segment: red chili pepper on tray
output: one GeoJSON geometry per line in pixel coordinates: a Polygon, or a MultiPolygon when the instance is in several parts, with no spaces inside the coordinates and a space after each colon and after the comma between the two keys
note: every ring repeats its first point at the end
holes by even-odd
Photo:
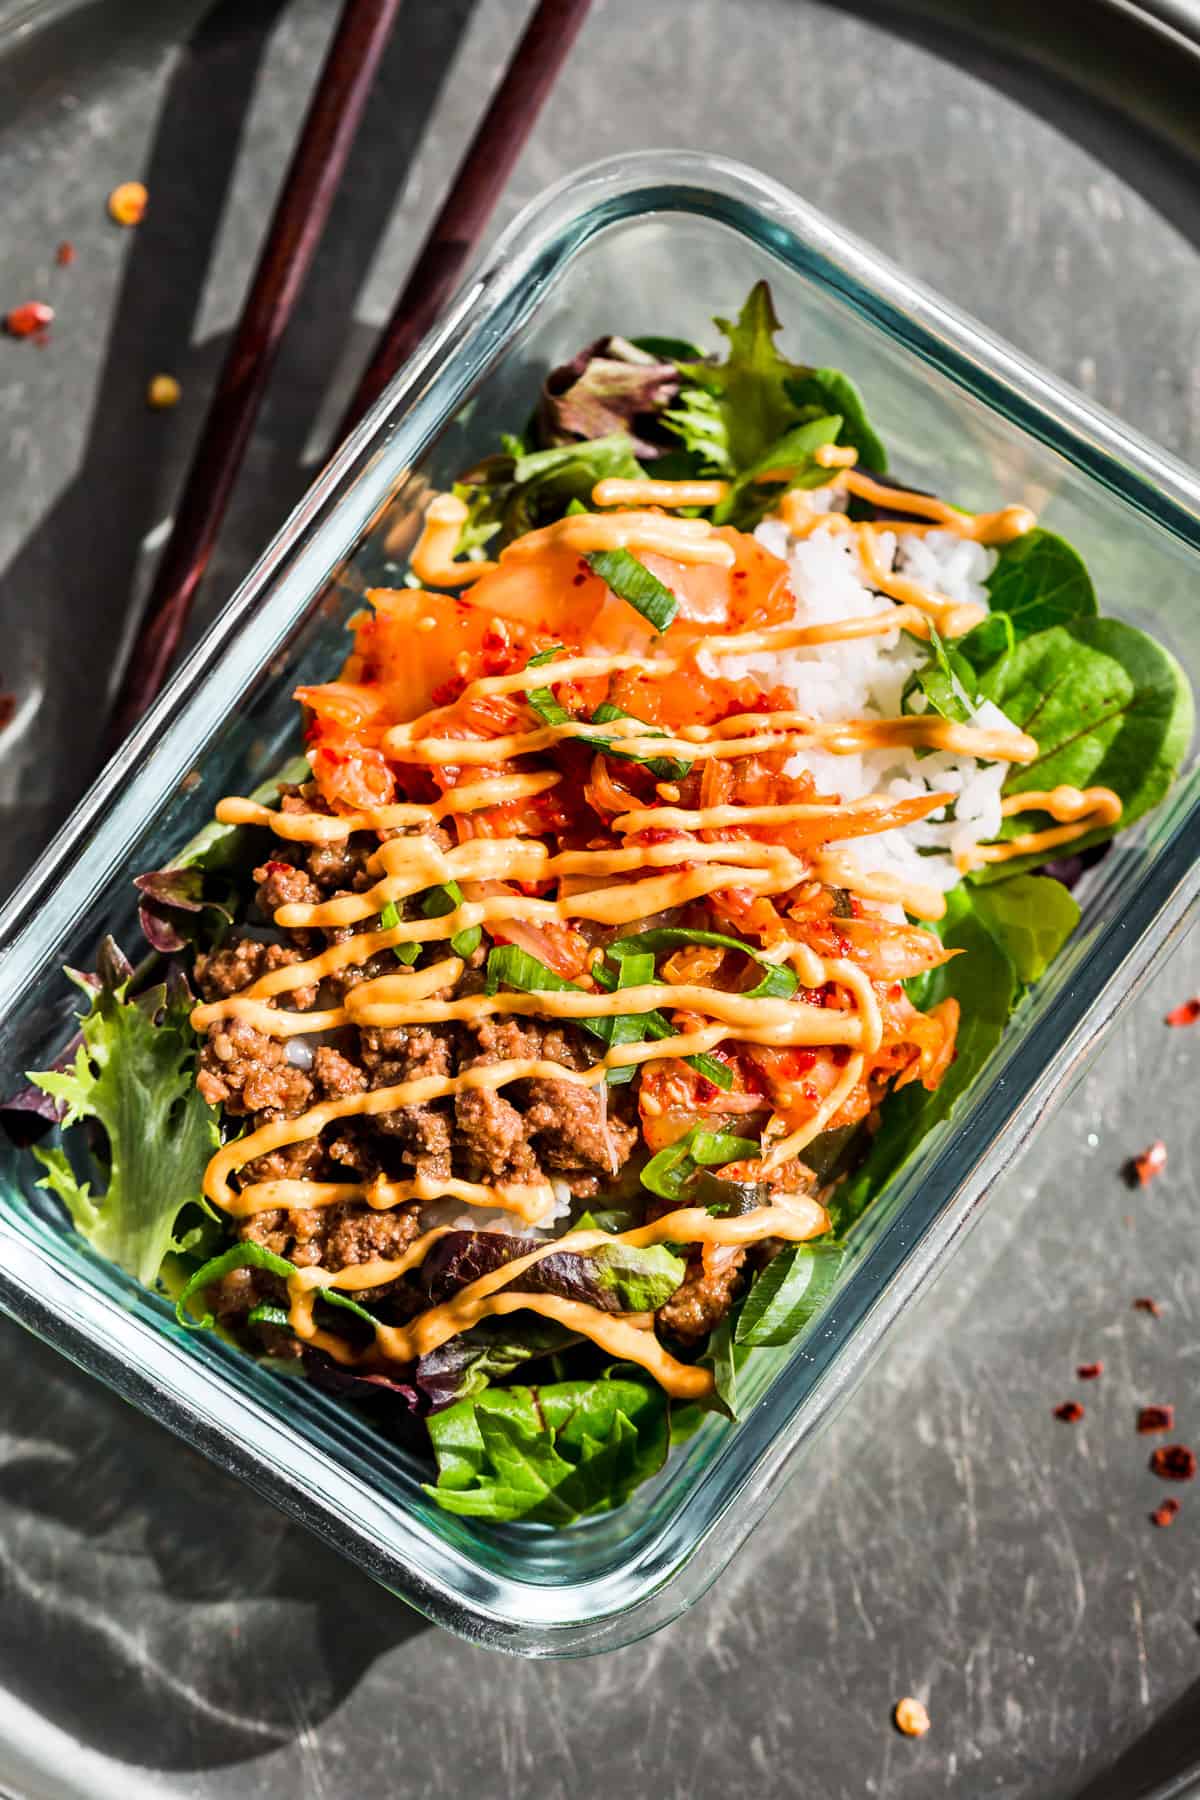
{"type": "Polygon", "coordinates": [[[1178,1481],[1186,1481],[1194,1478],[1197,1471],[1197,1455],[1187,1446],[1179,1443],[1157,1447],[1152,1454],[1150,1461],[1151,1471],[1162,1479],[1178,1481]]]}
{"type": "Polygon", "coordinates": [[[1132,1185],[1145,1187],[1166,1168],[1168,1159],[1165,1143],[1160,1139],[1151,1144],[1146,1150],[1131,1159],[1127,1167],[1127,1175],[1132,1185]]]}
{"type": "Polygon", "coordinates": [[[55,316],[54,309],[46,303],[32,301],[16,306],[8,312],[4,320],[4,328],[9,335],[18,338],[26,338],[47,330],[55,316]]]}
{"type": "Polygon", "coordinates": [[[1200,1018],[1200,995],[1184,1001],[1165,1016],[1165,1023],[1171,1028],[1184,1028],[1195,1024],[1200,1018]]]}

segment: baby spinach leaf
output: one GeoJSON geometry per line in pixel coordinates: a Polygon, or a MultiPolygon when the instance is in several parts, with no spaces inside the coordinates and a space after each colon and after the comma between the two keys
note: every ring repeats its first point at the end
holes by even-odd
{"type": "Polygon", "coordinates": [[[438,1467],[438,1484],[425,1489],[446,1511],[494,1521],[522,1519],[564,1526],[583,1516],[622,1504],[640,1484],[661,1469],[668,1449],[667,1397],[652,1381],[622,1377],[487,1390],[430,1417],[429,1430],[438,1467]]]}
{"type": "Polygon", "coordinates": [[[1012,959],[1019,981],[1028,985],[1038,980],[1069,939],[1080,919],[1080,907],[1066,887],[1053,877],[1025,874],[975,888],[972,900],[978,917],[1012,959]]]}
{"type": "Polygon", "coordinates": [[[1003,610],[992,613],[954,643],[954,652],[969,664],[976,677],[981,677],[1014,648],[1016,637],[1012,616],[1003,610]]]}
{"type": "MultiPolygon", "coordinates": [[[[1124,808],[1117,826],[1103,826],[1086,833],[1071,846],[1076,852],[1128,826],[1163,799],[1190,744],[1194,717],[1191,690],[1183,670],[1167,650],[1136,628],[1108,618],[1082,618],[1035,634],[1017,643],[1013,653],[990,671],[980,687],[1016,725],[1036,739],[1040,752],[1033,763],[1013,770],[1005,784],[1005,797],[1032,789],[1051,789],[1058,785],[1109,787],[1120,796],[1124,808]]],[[[980,881],[1002,880],[1047,859],[1037,854],[984,868],[973,878],[980,881]]],[[[1005,840],[1037,828],[1044,816],[1022,812],[1005,820],[1000,836],[1005,840]]]]}
{"type": "Polygon", "coordinates": [[[698,1359],[700,1366],[708,1368],[713,1375],[714,1387],[712,1394],[700,1403],[703,1410],[717,1412],[730,1419],[737,1419],[737,1372],[745,1363],[748,1349],[735,1342],[738,1309],[734,1308],[710,1334],[704,1354],[698,1359]]]}
{"type": "Polygon", "coordinates": [[[910,985],[914,1002],[926,1010],[948,996],[957,999],[961,1009],[955,1059],[932,1095],[917,1081],[890,1095],[882,1108],[882,1123],[861,1166],[832,1194],[827,1206],[836,1237],[842,1238],[935,1126],[945,1120],[999,1042],[1018,993],[1017,975],[1011,956],[992,935],[975,909],[973,889],[961,886],[947,895],[947,911],[938,932],[947,947],[965,952],[910,985]]]}
{"type": "Polygon", "coordinates": [[[1004,545],[987,583],[992,613],[1004,612],[1011,618],[1018,640],[1053,626],[1096,615],[1098,607],[1092,582],[1083,559],[1070,543],[1051,532],[1037,528],[1004,545]]]}
{"type": "Polygon", "coordinates": [[[815,1314],[833,1287],[845,1256],[844,1247],[830,1243],[796,1243],[780,1251],[760,1272],[743,1304],[735,1332],[736,1343],[749,1346],[780,1345],[790,1342],[815,1314]]]}
{"type": "Polygon", "coordinates": [[[886,449],[870,423],[860,391],[851,379],[841,371],[831,368],[819,368],[788,378],[785,385],[789,398],[799,407],[816,406],[828,414],[840,414],[842,422],[837,442],[858,450],[860,462],[874,473],[885,473],[888,466],[886,449]]]}

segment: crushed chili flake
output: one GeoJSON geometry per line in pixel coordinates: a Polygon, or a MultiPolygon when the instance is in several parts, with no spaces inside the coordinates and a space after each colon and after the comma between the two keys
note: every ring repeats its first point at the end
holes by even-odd
{"type": "Polygon", "coordinates": [[[1089,1363],[1081,1364],[1077,1367],[1077,1378],[1081,1380],[1093,1380],[1099,1378],[1103,1372],[1104,1366],[1102,1360],[1089,1363]]]}
{"type": "Polygon", "coordinates": [[[1169,1498],[1160,1504],[1150,1516],[1152,1522],[1156,1527],[1164,1528],[1172,1524],[1180,1510],[1180,1502],[1173,1498],[1169,1498]]]}
{"type": "Polygon", "coordinates": [[[1126,1177],[1131,1185],[1145,1187],[1166,1168],[1168,1157],[1165,1143],[1160,1139],[1151,1144],[1146,1150],[1131,1159],[1126,1166],[1126,1177]]]}
{"type": "Polygon", "coordinates": [[[15,695],[7,692],[0,692],[0,730],[4,729],[11,721],[15,713],[17,704],[15,695]]]}
{"type": "Polygon", "coordinates": [[[1063,1422],[1072,1423],[1077,1422],[1084,1417],[1084,1408],[1081,1403],[1071,1400],[1060,1405],[1054,1409],[1054,1417],[1063,1422]]]}
{"type": "Polygon", "coordinates": [[[1174,1405],[1147,1405],[1139,1410],[1137,1418],[1137,1429],[1140,1434],[1151,1434],[1172,1430],[1174,1423],[1174,1405]]]}
{"type": "Polygon", "coordinates": [[[925,1735],[931,1727],[931,1721],[926,1707],[916,1698],[906,1697],[897,1702],[893,1710],[893,1720],[897,1730],[904,1735],[911,1737],[919,1737],[925,1735]]]}
{"type": "Polygon", "coordinates": [[[128,227],[137,225],[144,215],[149,197],[145,185],[137,180],[119,184],[109,195],[107,205],[110,217],[118,224],[128,227]]]}
{"type": "Polygon", "coordinates": [[[1133,1309],[1150,1315],[1156,1318],[1161,1317],[1162,1308],[1158,1302],[1149,1297],[1136,1297],[1133,1302],[1133,1309]]]}
{"type": "Polygon", "coordinates": [[[26,338],[38,333],[44,333],[55,317],[54,309],[44,302],[26,302],[12,309],[5,315],[4,324],[7,334],[19,338],[26,338]]]}
{"type": "Polygon", "coordinates": [[[1157,1447],[1152,1454],[1149,1465],[1153,1473],[1163,1479],[1179,1481],[1186,1481],[1194,1478],[1197,1471],[1197,1455],[1187,1446],[1180,1443],[1157,1447]]]}
{"type": "Polygon", "coordinates": [[[64,240],[56,247],[55,260],[59,266],[69,266],[76,260],[76,251],[73,243],[68,240],[64,240]]]}
{"type": "Polygon", "coordinates": [[[1165,1022],[1169,1027],[1180,1028],[1194,1025],[1200,1018],[1200,995],[1193,997],[1182,1003],[1166,1015],[1165,1022]]]}

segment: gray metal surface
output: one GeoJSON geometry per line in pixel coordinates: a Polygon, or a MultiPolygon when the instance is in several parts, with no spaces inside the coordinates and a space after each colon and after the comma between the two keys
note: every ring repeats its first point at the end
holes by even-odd
{"type": "MultiPolygon", "coordinates": [[[[1161,1496],[1132,1423],[1139,1402],[1175,1401],[1182,1436],[1199,1435],[1200,1289],[1194,1220],[1200,1032],[1167,1032],[1163,1010],[1200,985],[1200,943],[1193,937],[1135,1004],[1102,1059],[992,1203],[981,1225],[744,1553],[704,1602],[650,1642],[583,1665],[501,1662],[434,1631],[216,1472],[11,1327],[0,1327],[0,1785],[29,1796],[361,1797],[621,1794],[712,1799],[732,1791],[828,1800],[1137,1795],[1200,1754],[1199,1494],[1168,1532],[1147,1521],[1161,1496]],[[1170,1144],[1169,1172],[1137,1195],[1120,1184],[1121,1159],[1159,1134],[1170,1144]],[[925,1698],[935,1723],[919,1744],[893,1734],[888,1711],[905,1692],[925,1698]],[[1057,1424],[1052,1407],[1077,1393],[1088,1407],[1081,1426],[1057,1424]],[[1074,1365],[1099,1357],[1104,1378],[1080,1389],[1074,1365]],[[1130,1310],[1138,1293],[1164,1303],[1159,1321],[1130,1310]]],[[[48,348],[0,342],[0,680],[29,712],[0,769],[4,881],[20,869],[89,772],[122,622],[203,402],[331,20],[331,3],[230,0],[184,54],[174,48],[206,10],[197,0],[109,0],[10,50],[0,67],[0,306],[49,297],[60,311],[48,348]],[[148,170],[152,208],[138,233],[120,233],[103,215],[109,187],[148,170]],[[144,380],[165,369],[185,384],[176,413],[145,411],[144,380]],[[62,237],[78,248],[71,268],[52,261],[62,237]]],[[[1176,152],[1015,63],[923,24],[919,47],[897,33],[900,8],[794,0],[602,0],[520,167],[504,216],[571,165],[624,146],[669,142],[709,147],[759,163],[1163,443],[1195,460],[1200,444],[1200,201],[1176,152]]],[[[413,0],[296,327],[205,597],[215,606],[303,483],[296,447],[319,441],[433,207],[524,8],[515,0],[413,0]]]]}

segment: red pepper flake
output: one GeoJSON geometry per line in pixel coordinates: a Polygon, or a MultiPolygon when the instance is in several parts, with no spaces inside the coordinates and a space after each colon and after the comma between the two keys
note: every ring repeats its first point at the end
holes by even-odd
{"type": "Polygon", "coordinates": [[[1079,1422],[1084,1416],[1084,1408],[1081,1403],[1072,1400],[1064,1403],[1054,1409],[1054,1417],[1062,1422],[1071,1423],[1079,1422]]]}
{"type": "Polygon", "coordinates": [[[1192,1026],[1200,1019],[1200,994],[1182,1003],[1166,1015],[1165,1022],[1168,1027],[1181,1028],[1192,1026]]]}
{"type": "Polygon", "coordinates": [[[1174,1423],[1174,1405],[1148,1405],[1139,1410],[1137,1418],[1137,1431],[1141,1434],[1152,1434],[1172,1430],[1174,1423]]]}
{"type": "Polygon", "coordinates": [[[1096,1361],[1091,1363],[1082,1364],[1077,1367],[1077,1378],[1081,1380],[1095,1380],[1103,1373],[1104,1365],[1102,1361],[1096,1361]]]}
{"type": "Polygon", "coordinates": [[[1155,1475],[1165,1480],[1184,1481],[1193,1479],[1197,1471],[1197,1457],[1190,1448],[1181,1443],[1157,1447],[1152,1454],[1149,1467],[1155,1475]]]}
{"type": "Polygon", "coordinates": [[[1136,1297],[1133,1302],[1133,1309],[1157,1318],[1161,1317],[1162,1308],[1158,1302],[1149,1297],[1136,1297]]]}
{"type": "Polygon", "coordinates": [[[5,329],[12,337],[25,338],[38,333],[44,333],[55,317],[54,309],[44,302],[27,302],[10,310],[4,318],[5,329]]]}
{"type": "Polygon", "coordinates": [[[67,239],[59,243],[55,255],[55,261],[60,266],[70,266],[76,259],[76,251],[72,242],[67,239]]]}
{"type": "Polygon", "coordinates": [[[1163,1528],[1170,1526],[1180,1511],[1180,1502],[1173,1497],[1165,1500],[1150,1515],[1151,1521],[1156,1527],[1163,1528]]]}
{"type": "Polygon", "coordinates": [[[1131,1159],[1126,1167],[1126,1177],[1131,1185],[1145,1187],[1167,1167],[1167,1148],[1161,1139],[1156,1141],[1140,1154],[1131,1159]]]}

